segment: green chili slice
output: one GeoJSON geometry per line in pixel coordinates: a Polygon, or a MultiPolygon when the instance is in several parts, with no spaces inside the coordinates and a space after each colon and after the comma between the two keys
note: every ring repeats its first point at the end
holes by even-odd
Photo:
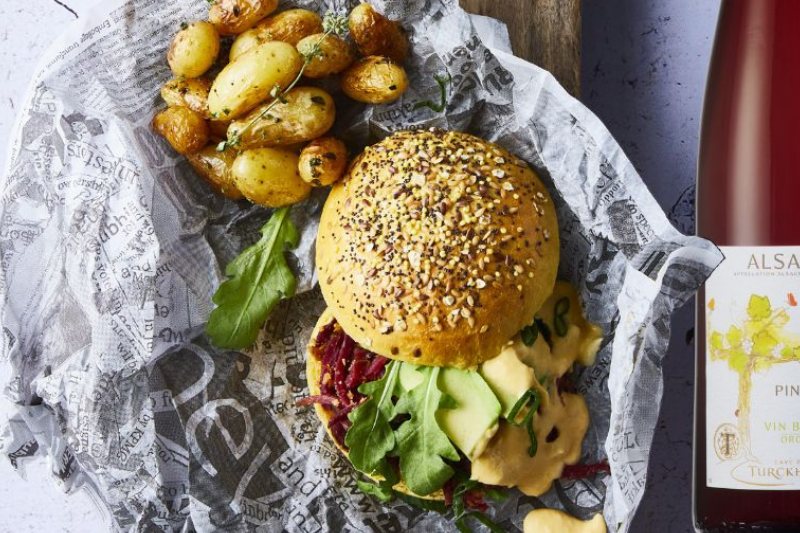
{"type": "Polygon", "coordinates": [[[528,451],[529,457],[534,457],[538,450],[538,442],[533,425],[533,417],[541,403],[541,397],[537,389],[528,389],[515,404],[507,417],[510,424],[517,427],[526,429],[530,440],[530,446],[528,451]],[[522,409],[526,407],[529,407],[524,417],[521,421],[517,421],[517,417],[522,409]]]}
{"type": "Polygon", "coordinates": [[[567,315],[570,307],[570,302],[569,298],[565,297],[557,301],[554,310],[554,327],[556,334],[562,337],[566,336],[568,329],[567,315]]]}

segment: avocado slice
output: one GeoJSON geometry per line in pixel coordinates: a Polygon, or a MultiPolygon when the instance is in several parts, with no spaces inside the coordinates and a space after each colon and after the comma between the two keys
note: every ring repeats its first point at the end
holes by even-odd
{"type": "MultiPolygon", "coordinates": [[[[478,371],[502,405],[502,416],[507,418],[512,409],[523,394],[533,387],[540,387],[534,369],[520,360],[516,344],[505,348],[498,356],[483,363],[478,371]]],[[[545,341],[540,335],[533,347],[545,350],[549,355],[549,350],[545,341]]]]}
{"type": "Polygon", "coordinates": [[[399,374],[399,383],[402,391],[407,393],[424,381],[423,375],[417,371],[418,366],[410,363],[401,363],[399,374]]]}
{"type": "Polygon", "coordinates": [[[473,460],[482,454],[491,439],[498,430],[501,405],[492,390],[478,372],[451,368],[442,368],[437,382],[440,390],[454,401],[454,408],[440,408],[435,415],[441,429],[448,437],[469,459],[473,460]]]}

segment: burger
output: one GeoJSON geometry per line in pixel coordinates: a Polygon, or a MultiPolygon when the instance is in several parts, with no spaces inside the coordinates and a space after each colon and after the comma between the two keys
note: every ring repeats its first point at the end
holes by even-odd
{"type": "Polygon", "coordinates": [[[465,133],[434,130],[397,133],[368,148],[353,161],[347,177],[333,188],[323,210],[317,239],[316,260],[318,278],[327,306],[312,335],[308,349],[307,374],[310,394],[299,403],[313,406],[332,440],[365,477],[359,487],[385,500],[396,495],[451,502],[455,496],[466,497],[466,507],[482,507],[481,495],[498,487],[517,487],[525,494],[539,496],[571,465],[578,463],[589,420],[587,405],[569,380],[574,365],[591,365],[603,337],[600,329],[586,320],[576,288],[556,279],[559,265],[559,232],[555,206],[545,186],[527,164],[499,146],[465,133]]]}

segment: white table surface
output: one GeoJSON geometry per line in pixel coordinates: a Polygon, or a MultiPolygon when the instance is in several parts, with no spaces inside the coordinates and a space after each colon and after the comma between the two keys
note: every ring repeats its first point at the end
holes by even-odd
{"type": "MultiPolygon", "coordinates": [[[[5,166],[10,130],[18,110],[24,102],[26,90],[39,58],[50,43],[67,25],[90,7],[97,0],[24,0],[20,1],[0,0],[0,174],[5,166]]],[[[96,507],[84,491],[79,491],[68,498],[50,481],[49,468],[43,461],[27,469],[27,481],[21,480],[5,459],[0,458],[0,533],[100,533],[108,531],[108,525],[104,523],[96,507]]]]}
{"type": "MultiPolygon", "coordinates": [[[[616,2],[585,0],[584,13],[583,101],[606,122],[667,212],[684,189],[693,184],[696,161],[697,127],[708,56],[719,0],[620,0],[616,2]]],[[[646,496],[632,531],[658,533],[692,533],[689,505],[691,458],[691,431],[692,349],[682,341],[693,320],[689,309],[677,314],[670,355],[665,365],[666,388],[664,410],[654,446],[646,496]]],[[[0,0],[0,169],[4,168],[10,129],[41,53],[68,23],[86,12],[96,0],[0,0]]],[[[0,533],[99,533],[109,530],[86,493],[78,492],[67,498],[50,482],[45,463],[28,469],[28,481],[21,481],[5,460],[0,459],[0,533]]]]}

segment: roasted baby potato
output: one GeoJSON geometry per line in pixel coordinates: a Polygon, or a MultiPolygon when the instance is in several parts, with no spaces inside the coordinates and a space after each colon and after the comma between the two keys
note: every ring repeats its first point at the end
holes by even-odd
{"type": "Polygon", "coordinates": [[[260,37],[256,28],[251,28],[236,37],[235,41],[232,44],[229,53],[229,61],[232,62],[246,52],[263,43],[269,41],[269,39],[264,39],[260,37]]]}
{"type": "Polygon", "coordinates": [[[396,22],[390,20],[379,13],[369,3],[362,3],[351,11],[348,22],[351,34],[357,45],[359,53],[364,56],[386,56],[399,63],[403,63],[408,56],[409,46],[408,38],[401,26],[396,22]]]}
{"type": "Polygon", "coordinates": [[[190,78],[195,78],[200,76],[210,69],[218,57],[220,48],[220,37],[214,25],[204,21],[195,21],[182,26],[181,30],[177,32],[170,45],[167,58],[170,68],[175,75],[190,78]]]}
{"type": "Polygon", "coordinates": [[[238,154],[233,148],[227,148],[221,152],[216,150],[216,146],[211,144],[194,154],[188,154],[187,159],[203,180],[209,184],[214,191],[231,199],[238,200],[244,197],[234,185],[231,170],[234,161],[238,154]]]}
{"type": "Polygon", "coordinates": [[[289,44],[275,41],[261,44],[239,57],[224,68],[213,82],[208,99],[208,107],[212,117],[219,120],[226,120],[238,118],[268,98],[276,87],[287,88],[301,70],[303,61],[295,47],[289,44]]]}
{"type": "Polygon", "coordinates": [[[152,124],[155,131],[166,139],[178,153],[185,155],[197,152],[207,144],[209,139],[209,130],[206,122],[201,115],[186,107],[169,107],[155,116],[152,124]]]}
{"type": "Polygon", "coordinates": [[[404,93],[408,86],[408,79],[404,68],[386,57],[372,56],[359,60],[342,74],[341,86],[346,95],[357,101],[372,104],[380,104],[395,101],[404,93]]]}
{"type": "Polygon", "coordinates": [[[345,145],[339,140],[333,137],[322,137],[312,142],[304,148],[300,155],[299,170],[301,178],[314,187],[329,186],[343,177],[347,166],[347,150],[345,145]]]}
{"type": "Polygon", "coordinates": [[[299,159],[297,155],[287,150],[268,148],[260,148],[241,152],[234,162],[232,170],[235,185],[247,199],[255,203],[269,207],[283,207],[300,201],[307,197],[312,187],[299,176],[298,165],[299,159]]]}
{"type": "Polygon", "coordinates": [[[281,146],[281,149],[293,152],[294,153],[299,156],[304,148],[307,146],[308,142],[300,142],[302,143],[297,143],[281,146]]]}
{"type": "Polygon", "coordinates": [[[230,60],[234,59],[255,46],[264,42],[273,41],[280,41],[296,45],[304,38],[310,35],[323,32],[322,20],[319,15],[311,11],[303,9],[291,9],[271,16],[259,23],[253,28],[239,35],[232,45],[230,52],[230,60]]]}
{"type": "Polygon", "coordinates": [[[221,140],[227,139],[227,131],[230,125],[231,121],[213,120],[209,120],[208,123],[209,128],[212,139],[221,140]]]}
{"type": "Polygon", "coordinates": [[[207,102],[209,93],[211,86],[211,81],[204,78],[181,78],[170,79],[162,88],[160,93],[164,101],[171,107],[181,106],[190,108],[205,118],[210,118],[207,102]]]}
{"type": "Polygon", "coordinates": [[[307,65],[303,73],[306,77],[315,79],[342,72],[350,66],[356,58],[355,54],[350,45],[342,39],[334,35],[327,35],[320,33],[303,38],[297,45],[298,51],[305,56],[309,55],[315,47],[319,45],[319,51],[307,65]]]}
{"type": "Polygon", "coordinates": [[[277,8],[278,0],[214,0],[209,10],[209,21],[215,26],[221,35],[238,35],[251,28],[277,8]]]}
{"type": "Polygon", "coordinates": [[[244,149],[290,145],[311,140],[323,135],[333,126],[336,114],[334,100],[328,93],[321,89],[313,87],[296,87],[283,96],[284,101],[276,104],[262,117],[265,107],[271,105],[271,102],[258,107],[242,118],[231,123],[228,132],[228,139],[238,139],[237,148],[244,149]]]}

